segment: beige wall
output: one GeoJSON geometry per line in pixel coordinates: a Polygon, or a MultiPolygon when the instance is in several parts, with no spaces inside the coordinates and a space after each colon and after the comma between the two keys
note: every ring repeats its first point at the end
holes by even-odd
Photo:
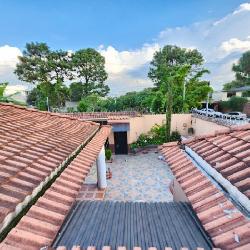
{"type": "Polygon", "coordinates": [[[208,134],[214,133],[216,131],[227,128],[226,126],[219,125],[213,122],[211,122],[204,120],[198,118],[192,117],[192,126],[194,130],[194,135],[197,136],[208,134]]]}
{"type": "Polygon", "coordinates": [[[152,127],[156,124],[160,125],[164,123],[165,119],[165,115],[163,114],[158,114],[156,115],[145,115],[141,117],[138,117],[130,118],[130,129],[128,132],[128,144],[130,144],[136,141],[140,134],[149,132],[152,127]]]}
{"type": "MultiPolygon", "coordinates": [[[[177,131],[184,136],[188,136],[188,128],[193,127],[195,136],[214,133],[216,131],[221,129],[225,129],[226,127],[218,124],[197,118],[191,116],[191,114],[173,114],[172,117],[171,127],[171,131],[177,131]]],[[[141,117],[136,117],[130,118],[130,129],[127,134],[128,144],[135,142],[142,133],[148,133],[153,126],[157,124],[162,125],[166,120],[165,114],[159,114],[155,115],[144,115],[141,117]]],[[[114,145],[114,136],[113,131],[109,137],[109,143],[114,145]]]]}
{"type": "Polygon", "coordinates": [[[192,127],[191,126],[191,114],[173,114],[172,116],[171,127],[171,131],[178,131],[181,135],[186,136],[188,135],[188,128],[192,127]]]}
{"type": "MultiPolygon", "coordinates": [[[[130,144],[136,141],[140,134],[144,133],[148,133],[154,125],[159,124],[157,125],[161,125],[166,122],[166,118],[165,114],[158,114],[154,115],[145,115],[141,117],[138,117],[130,118],[130,130],[128,133],[128,144],[130,144]]],[[[191,114],[173,114],[172,117],[171,127],[171,131],[176,131],[176,130],[182,135],[187,135],[188,131],[188,128],[191,127],[191,114]]]]}

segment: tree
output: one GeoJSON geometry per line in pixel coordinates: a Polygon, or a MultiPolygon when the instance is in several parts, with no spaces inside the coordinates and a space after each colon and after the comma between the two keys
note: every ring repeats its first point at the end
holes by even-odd
{"type": "Polygon", "coordinates": [[[0,84],[0,98],[3,99],[5,90],[6,90],[7,85],[8,87],[8,82],[3,82],[1,83],[0,84]]]}
{"type": "Polygon", "coordinates": [[[76,78],[79,79],[82,84],[83,89],[82,90],[82,97],[85,97],[89,95],[94,93],[102,96],[106,96],[109,91],[109,87],[106,85],[104,83],[107,78],[107,74],[105,70],[105,59],[100,53],[93,49],[90,48],[86,49],[82,49],[75,52],[72,56],[72,67],[76,78]]]}
{"type": "Polygon", "coordinates": [[[223,89],[225,90],[229,90],[233,88],[241,87],[245,86],[250,85],[250,50],[242,54],[241,58],[240,58],[238,62],[239,63],[233,64],[232,69],[234,71],[235,75],[235,80],[232,81],[228,83],[224,84],[223,89]]]}
{"type": "Polygon", "coordinates": [[[87,112],[88,108],[88,104],[84,99],[82,100],[78,103],[77,110],[80,112],[87,112]]]}
{"type": "Polygon", "coordinates": [[[19,62],[16,66],[14,73],[18,76],[18,79],[24,81],[29,82],[35,84],[46,83],[50,83],[63,82],[67,78],[72,78],[71,72],[70,55],[65,51],[60,50],[56,51],[51,51],[46,43],[35,43],[31,42],[26,44],[25,50],[23,52],[23,56],[19,56],[19,62]]]}
{"type": "Polygon", "coordinates": [[[37,85],[37,87],[34,87],[27,97],[27,103],[31,105],[35,105],[38,109],[42,110],[46,110],[48,109],[47,102],[47,97],[49,102],[49,107],[56,108],[63,107],[65,104],[66,100],[69,100],[69,91],[67,87],[59,81],[58,82],[54,84],[42,83],[37,85]]]}
{"type": "Polygon", "coordinates": [[[157,87],[160,85],[163,72],[162,67],[165,67],[169,73],[167,74],[170,74],[170,72],[175,71],[175,67],[177,67],[189,65],[190,67],[190,74],[194,74],[203,70],[202,66],[204,62],[204,60],[200,52],[199,52],[195,49],[193,50],[182,48],[176,46],[170,45],[166,45],[168,46],[164,46],[161,50],[156,52],[152,61],[151,62],[151,66],[148,75],[150,79],[154,82],[157,87]]]}
{"type": "Polygon", "coordinates": [[[84,98],[78,103],[78,108],[77,106],[78,111],[83,112],[98,112],[102,110],[102,101],[99,95],[95,94],[92,94],[84,98]]]}
{"type": "Polygon", "coordinates": [[[220,102],[220,106],[221,106],[223,110],[230,111],[241,111],[242,113],[245,104],[248,102],[248,99],[243,97],[234,96],[232,97],[227,101],[224,101],[220,102]]]}
{"type": "Polygon", "coordinates": [[[70,93],[70,97],[71,101],[80,101],[82,97],[83,89],[82,83],[80,82],[74,82],[70,84],[69,89],[70,93]]]}
{"type": "Polygon", "coordinates": [[[153,100],[152,99],[151,108],[152,112],[157,113],[164,113],[166,109],[165,105],[166,103],[165,104],[165,99],[163,93],[161,91],[157,91],[155,96],[153,100]]]}
{"type": "Polygon", "coordinates": [[[152,61],[151,62],[151,66],[148,74],[149,78],[153,81],[158,90],[162,92],[165,97],[166,103],[166,140],[169,141],[171,136],[170,132],[171,128],[171,116],[173,111],[178,112],[185,112],[193,106],[190,105],[197,105],[201,98],[206,97],[211,90],[207,82],[199,80],[203,75],[209,71],[203,68],[204,60],[200,52],[196,50],[192,50],[170,45],[168,45],[155,53],[152,61]]]}
{"type": "Polygon", "coordinates": [[[30,102],[35,102],[42,109],[45,109],[46,100],[48,97],[50,106],[55,107],[61,107],[70,96],[75,101],[80,101],[82,98],[92,94],[97,94],[104,97],[109,91],[109,87],[103,83],[107,78],[107,74],[104,68],[105,60],[98,52],[93,49],[83,49],[71,54],[66,51],[60,50],[51,50],[46,43],[36,43],[32,42],[26,44],[25,50],[23,52],[23,56],[19,56],[19,62],[16,67],[15,73],[20,80],[32,83],[36,85],[36,89],[29,96],[30,102]],[[65,80],[72,80],[76,79],[80,82],[71,83],[70,92],[64,84],[65,80]]]}

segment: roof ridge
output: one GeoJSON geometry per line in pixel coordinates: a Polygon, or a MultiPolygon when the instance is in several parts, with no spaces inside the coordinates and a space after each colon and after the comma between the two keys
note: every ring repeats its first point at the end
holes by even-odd
{"type": "Polygon", "coordinates": [[[47,111],[44,111],[38,110],[34,108],[30,108],[26,106],[17,105],[12,103],[1,103],[0,101],[0,106],[9,106],[14,108],[26,110],[30,112],[36,112],[44,114],[47,114],[51,116],[56,116],[62,118],[66,118],[70,120],[75,120],[88,123],[95,125],[99,125],[98,124],[92,121],[84,121],[81,119],[80,118],[67,115],[63,115],[59,113],[55,113],[47,111]]]}

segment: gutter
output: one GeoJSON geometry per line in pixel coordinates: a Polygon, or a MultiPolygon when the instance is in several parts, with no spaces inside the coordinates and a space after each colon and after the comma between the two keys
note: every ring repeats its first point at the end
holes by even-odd
{"type": "Polygon", "coordinates": [[[233,185],[216,170],[201,157],[189,147],[185,146],[185,151],[195,162],[206,174],[224,188],[231,198],[245,210],[248,214],[249,216],[250,212],[250,201],[247,196],[238,190],[238,188],[233,185]]]}
{"type": "Polygon", "coordinates": [[[100,129],[99,125],[95,131],[83,142],[63,161],[60,165],[51,172],[49,176],[48,176],[42,181],[40,183],[32,192],[30,195],[26,196],[24,200],[18,204],[17,205],[14,211],[8,214],[5,218],[3,222],[0,226],[0,243],[2,240],[7,234],[18,222],[22,217],[37,200],[40,196],[41,197],[44,193],[60,175],[81,151],[95,135],[100,129]]]}

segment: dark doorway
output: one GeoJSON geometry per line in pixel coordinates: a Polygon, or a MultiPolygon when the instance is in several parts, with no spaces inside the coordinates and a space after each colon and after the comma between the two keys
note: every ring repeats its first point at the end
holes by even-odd
{"type": "Polygon", "coordinates": [[[115,150],[115,154],[128,154],[128,150],[127,137],[127,132],[114,132],[114,138],[115,150]]]}

